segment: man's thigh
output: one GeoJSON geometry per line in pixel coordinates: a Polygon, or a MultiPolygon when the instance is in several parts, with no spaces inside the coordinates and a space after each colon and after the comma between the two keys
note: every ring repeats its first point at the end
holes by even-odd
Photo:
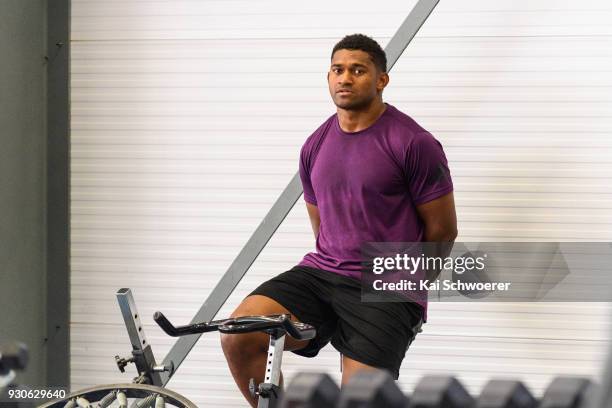
{"type": "MultiPolygon", "coordinates": [[[[231,315],[231,317],[256,316],[263,315],[291,314],[291,321],[299,321],[293,314],[282,305],[273,299],[262,295],[250,295],[243,300],[242,302],[231,315]]],[[[304,348],[308,344],[309,340],[297,340],[289,336],[285,336],[285,350],[296,350],[304,348]]],[[[265,333],[259,332],[249,333],[254,341],[266,341],[270,337],[265,333]]]]}
{"type": "MultiPolygon", "coordinates": [[[[313,357],[317,355],[320,349],[328,343],[336,326],[337,318],[330,305],[330,298],[333,285],[329,280],[331,273],[301,266],[297,266],[263,283],[253,291],[249,297],[260,296],[271,299],[276,307],[280,306],[287,311],[299,321],[314,326],[317,331],[316,337],[308,342],[307,346],[296,349],[292,349],[296,354],[307,357],[313,357]]],[[[301,346],[305,343],[291,341],[292,345],[301,346]]]]}

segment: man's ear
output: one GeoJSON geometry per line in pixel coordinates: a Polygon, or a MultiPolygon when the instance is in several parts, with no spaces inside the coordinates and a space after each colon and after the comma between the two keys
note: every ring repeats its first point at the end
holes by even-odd
{"type": "Polygon", "coordinates": [[[384,72],[380,74],[379,75],[377,83],[377,91],[382,92],[384,89],[388,84],[390,80],[389,75],[385,72],[384,72]]]}

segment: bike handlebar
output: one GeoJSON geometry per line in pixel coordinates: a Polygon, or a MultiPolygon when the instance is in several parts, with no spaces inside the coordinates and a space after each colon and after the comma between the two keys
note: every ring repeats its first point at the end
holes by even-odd
{"type": "Polygon", "coordinates": [[[216,331],[229,334],[254,332],[259,331],[269,332],[275,330],[285,333],[298,340],[308,340],[314,338],[316,334],[315,328],[310,325],[298,322],[291,321],[289,314],[264,316],[247,316],[213,321],[206,323],[205,322],[176,327],[159,311],[154,314],[153,318],[158,325],[169,335],[174,337],[216,331]]]}

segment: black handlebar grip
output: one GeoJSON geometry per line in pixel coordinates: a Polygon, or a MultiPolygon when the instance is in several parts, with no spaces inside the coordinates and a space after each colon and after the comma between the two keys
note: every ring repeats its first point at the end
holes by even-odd
{"type": "Polygon", "coordinates": [[[290,336],[296,339],[301,340],[310,340],[316,336],[316,329],[312,326],[307,324],[301,323],[295,323],[289,320],[287,320],[284,325],[285,329],[290,336]]]}
{"type": "Polygon", "coordinates": [[[157,311],[156,313],[155,311],[153,318],[156,323],[160,326],[160,328],[169,335],[173,337],[175,337],[179,336],[178,330],[172,325],[169,321],[161,312],[157,311]]]}

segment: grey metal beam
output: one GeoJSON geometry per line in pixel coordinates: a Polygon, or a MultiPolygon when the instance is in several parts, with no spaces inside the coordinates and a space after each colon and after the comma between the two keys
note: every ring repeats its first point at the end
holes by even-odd
{"type": "Polygon", "coordinates": [[[47,83],[46,84],[46,128],[46,179],[47,183],[46,212],[46,274],[46,304],[47,336],[46,347],[47,377],[46,386],[70,387],[70,341],[69,312],[70,308],[69,263],[70,252],[69,243],[70,172],[69,83],[70,39],[70,0],[44,1],[46,5],[46,38],[47,48],[45,58],[47,83]]]}
{"type": "MultiPolygon", "coordinates": [[[[288,214],[303,192],[299,175],[296,173],[226,272],[190,323],[209,321],[213,319],[288,214]]],[[[393,66],[436,6],[440,0],[419,0],[390,41],[385,50],[388,62],[388,71],[393,66]]],[[[177,341],[163,361],[164,365],[173,364],[175,368],[174,373],[202,334],[182,337],[177,341]]],[[[169,381],[171,375],[163,372],[162,376],[164,385],[169,381]]]]}
{"type": "Polygon", "coordinates": [[[388,62],[388,72],[393,67],[403,52],[412,40],[439,2],[439,0],[420,0],[413,8],[398,30],[389,42],[385,48],[385,52],[388,62]]]}

